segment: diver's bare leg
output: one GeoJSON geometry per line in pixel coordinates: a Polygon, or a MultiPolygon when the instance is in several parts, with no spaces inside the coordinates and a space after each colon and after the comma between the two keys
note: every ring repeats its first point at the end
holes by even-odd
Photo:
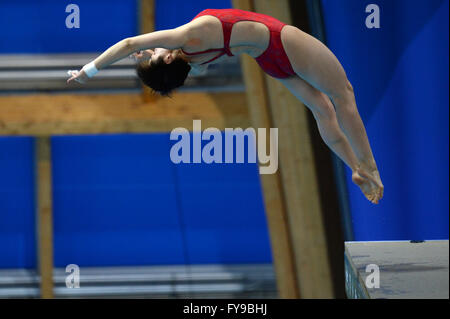
{"type": "Polygon", "coordinates": [[[332,101],[336,110],[337,120],[351,147],[359,163],[358,173],[353,177],[354,182],[360,186],[369,183],[370,187],[373,191],[373,198],[376,203],[383,195],[384,187],[380,178],[375,160],[373,156],[365,128],[356,106],[353,89],[341,64],[331,51],[321,42],[295,27],[287,26],[282,30],[282,37],[283,45],[293,68],[297,75],[316,89],[326,94],[332,101]]]}
{"type": "Polygon", "coordinates": [[[310,109],[317,123],[320,135],[328,147],[351,168],[353,172],[352,179],[361,189],[365,196],[373,203],[377,203],[376,188],[367,177],[361,176],[359,162],[351,147],[347,138],[339,126],[335,110],[328,96],[313,87],[309,83],[298,77],[291,77],[291,78],[280,80],[292,93],[310,109]]]}

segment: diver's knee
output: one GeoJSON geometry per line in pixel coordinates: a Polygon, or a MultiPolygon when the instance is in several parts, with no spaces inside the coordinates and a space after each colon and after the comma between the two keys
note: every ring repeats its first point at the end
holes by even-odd
{"type": "Polygon", "coordinates": [[[331,102],[327,97],[323,96],[322,96],[317,100],[321,102],[318,103],[313,111],[313,114],[316,120],[331,121],[335,120],[336,118],[336,113],[332,103],[331,102]]]}
{"type": "Polygon", "coordinates": [[[331,92],[330,96],[333,101],[339,100],[341,101],[350,100],[354,95],[354,89],[351,83],[348,79],[345,79],[337,88],[337,89],[332,92],[331,92]]]}

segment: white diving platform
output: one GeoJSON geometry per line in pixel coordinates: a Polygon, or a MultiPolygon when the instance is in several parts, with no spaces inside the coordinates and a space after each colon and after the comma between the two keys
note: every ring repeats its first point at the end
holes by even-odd
{"type": "Polygon", "coordinates": [[[382,241],[360,242],[345,242],[345,263],[346,291],[348,298],[393,299],[449,299],[449,240],[431,240],[429,241],[382,241]],[[379,278],[376,277],[379,269],[379,278]]]}

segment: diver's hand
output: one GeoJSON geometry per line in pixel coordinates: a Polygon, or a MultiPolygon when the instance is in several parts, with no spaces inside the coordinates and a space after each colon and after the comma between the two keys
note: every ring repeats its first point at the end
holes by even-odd
{"type": "Polygon", "coordinates": [[[82,84],[86,83],[89,78],[88,77],[84,71],[85,70],[76,71],[78,70],[70,70],[67,72],[69,76],[71,76],[67,81],[67,83],[69,83],[73,81],[75,81],[82,84]]]}

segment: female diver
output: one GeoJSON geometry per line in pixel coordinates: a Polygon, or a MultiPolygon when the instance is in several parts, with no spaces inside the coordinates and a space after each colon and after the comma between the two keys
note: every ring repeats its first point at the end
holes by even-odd
{"type": "Polygon", "coordinates": [[[332,52],[318,40],[297,28],[283,23],[272,17],[262,14],[235,9],[208,9],[199,13],[191,22],[174,29],[154,32],[124,39],[109,48],[92,62],[86,65],[79,71],[69,71],[70,78],[66,82],[76,81],[83,84],[98,71],[119,60],[132,55],[137,61],[136,71],[143,83],[162,95],[167,95],[176,88],[182,86],[189,73],[203,72],[209,63],[218,63],[228,56],[247,54],[254,58],[264,71],[281,82],[301,101],[310,109],[317,123],[320,135],[329,148],[337,154],[352,170],[352,180],[359,187],[368,200],[376,205],[382,197],[384,189],[362,120],[357,109],[353,89],[342,66],[332,52]]]}

